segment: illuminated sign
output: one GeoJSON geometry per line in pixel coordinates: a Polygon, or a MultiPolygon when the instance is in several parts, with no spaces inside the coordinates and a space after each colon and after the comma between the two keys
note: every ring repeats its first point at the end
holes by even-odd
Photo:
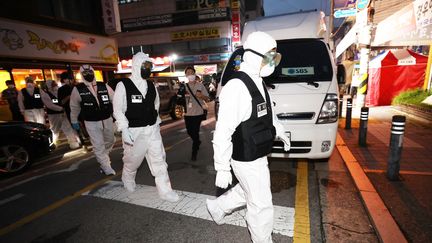
{"type": "Polygon", "coordinates": [[[220,38],[220,33],[218,28],[204,28],[202,29],[197,29],[185,31],[181,31],[173,32],[171,33],[171,37],[172,41],[191,40],[203,39],[220,38]]]}

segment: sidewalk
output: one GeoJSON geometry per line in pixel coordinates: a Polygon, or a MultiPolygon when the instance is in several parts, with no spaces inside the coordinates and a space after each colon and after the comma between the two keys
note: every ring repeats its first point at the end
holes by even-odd
{"type": "MultiPolygon", "coordinates": [[[[367,141],[367,147],[359,147],[358,142],[360,108],[354,107],[352,115],[352,129],[345,129],[345,118],[340,119],[338,132],[351,152],[366,174],[404,235],[409,242],[432,242],[432,121],[418,120],[389,106],[387,107],[370,107],[369,114],[367,141]],[[400,163],[400,181],[389,181],[386,176],[392,115],[405,115],[407,119],[403,143],[402,157],[400,163]]],[[[343,117],[346,113],[344,108],[343,117]]]]}

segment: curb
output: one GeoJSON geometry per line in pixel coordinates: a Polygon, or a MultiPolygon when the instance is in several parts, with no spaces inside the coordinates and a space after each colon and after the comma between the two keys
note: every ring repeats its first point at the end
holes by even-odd
{"type": "Polygon", "coordinates": [[[360,193],[363,203],[365,206],[380,241],[386,243],[392,243],[396,242],[401,243],[408,242],[397,224],[374,187],[361,166],[351,152],[338,132],[337,137],[336,146],[344,162],[352,177],[357,188],[360,193]]]}

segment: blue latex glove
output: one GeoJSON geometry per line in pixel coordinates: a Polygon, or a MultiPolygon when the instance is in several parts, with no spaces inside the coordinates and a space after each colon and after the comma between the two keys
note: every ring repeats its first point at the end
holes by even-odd
{"type": "Polygon", "coordinates": [[[81,130],[80,129],[80,127],[79,123],[73,123],[71,124],[73,129],[77,131],[81,130]]]}

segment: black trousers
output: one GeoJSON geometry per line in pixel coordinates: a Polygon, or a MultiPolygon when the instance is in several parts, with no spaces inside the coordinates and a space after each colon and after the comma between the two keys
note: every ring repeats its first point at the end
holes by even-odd
{"type": "Polygon", "coordinates": [[[9,108],[12,114],[12,117],[13,121],[24,121],[24,118],[20,111],[18,104],[14,105],[10,105],[9,108]]]}
{"type": "Polygon", "coordinates": [[[202,118],[201,114],[197,116],[186,116],[184,117],[186,128],[188,134],[191,138],[193,142],[192,147],[192,154],[196,154],[198,150],[201,143],[200,139],[199,138],[200,127],[202,119],[202,118]]]}

